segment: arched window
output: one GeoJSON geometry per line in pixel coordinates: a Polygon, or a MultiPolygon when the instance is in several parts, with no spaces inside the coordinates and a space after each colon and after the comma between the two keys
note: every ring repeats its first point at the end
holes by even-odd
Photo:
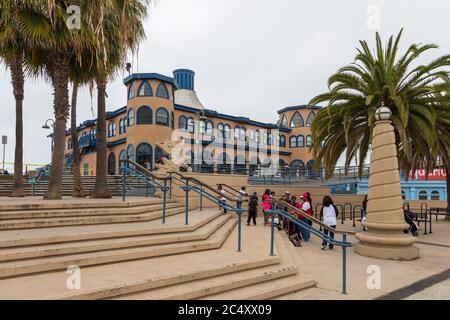
{"type": "Polygon", "coordinates": [[[267,144],[269,145],[273,145],[274,138],[272,133],[270,132],[268,133],[268,137],[267,144]]]}
{"type": "Polygon", "coordinates": [[[306,147],[310,147],[312,144],[312,139],[311,135],[308,135],[306,138],[306,147]]]}
{"type": "Polygon", "coordinates": [[[137,123],[138,125],[147,124],[152,124],[152,111],[150,107],[146,106],[143,106],[139,108],[137,112],[137,123]]]}
{"type": "Polygon", "coordinates": [[[138,96],[153,96],[152,88],[151,87],[148,81],[144,80],[146,81],[142,81],[138,89],[138,96]]]}
{"type": "Polygon", "coordinates": [[[313,121],[315,116],[315,113],[312,111],[311,111],[308,116],[307,118],[306,125],[307,127],[311,127],[313,121]]]}
{"type": "Polygon", "coordinates": [[[174,112],[171,112],[171,128],[174,129],[175,125],[175,123],[174,112]]]}
{"type": "Polygon", "coordinates": [[[131,161],[135,161],[134,158],[134,148],[132,144],[130,144],[129,146],[128,144],[127,151],[127,159],[131,161]]]}
{"type": "Polygon", "coordinates": [[[289,142],[289,144],[290,148],[294,148],[298,147],[297,141],[298,141],[296,136],[291,136],[289,142]]]}
{"type": "Polygon", "coordinates": [[[434,189],[431,193],[431,200],[440,200],[440,195],[439,191],[435,190],[434,189]]]}
{"type": "Polygon", "coordinates": [[[122,118],[119,123],[119,134],[124,134],[126,131],[127,118],[122,118]]]}
{"type": "Polygon", "coordinates": [[[297,137],[297,146],[300,147],[305,147],[305,139],[303,135],[301,135],[297,137]]]}
{"type": "Polygon", "coordinates": [[[194,122],[193,118],[189,117],[187,120],[187,128],[188,132],[193,133],[194,133],[194,122]]]}
{"type": "Polygon", "coordinates": [[[240,139],[240,127],[238,126],[237,125],[234,129],[234,137],[237,141],[238,140],[240,139]]]}
{"type": "Polygon", "coordinates": [[[185,116],[179,116],[178,123],[179,123],[178,126],[179,129],[184,131],[187,130],[187,120],[185,116]]]}
{"type": "Polygon", "coordinates": [[[133,126],[135,122],[135,114],[134,109],[129,109],[127,114],[127,118],[128,126],[133,126]]]}
{"type": "Polygon", "coordinates": [[[286,116],[284,115],[283,115],[280,122],[280,125],[284,127],[288,127],[288,121],[286,116]]]}
{"type": "Polygon", "coordinates": [[[157,109],[156,114],[156,124],[167,126],[169,126],[169,114],[167,110],[165,108],[161,107],[162,108],[157,109]]]}
{"type": "Polygon", "coordinates": [[[206,121],[204,120],[200,120],[200,129],[199,127],[200,131],[200,134],[205,134],[206,132],[206,121]]]}
{"type": "Polygon", "coordinates": [[[134,86],[133,82],[131,82],[128,89],[128,98],[129,100],[134,98],[135,96],[134,86]]]}
{"type": "Polygon", "coordinates": [[[255,131],[252,129],[250,129],[249,132],[249,141],[253,143],[254,141],[255,143],[255,131]]]}
{"type": "Polygon", "coordinates": [[[224,134],[225,138],[231,138],[231,129],[230,125],[226,124],[224,126],[224,134]]]}
{"type": "Polygon", "coordinates": [[[162,81],[157,88],[156,96],[165,99],[169,99],[169,94],[166,86],[162,81]]]}
{"type": "Polygon", "coordinates": [[[224,129],[225,131],[224,126],[224,124],[223,123],[219,123],[217,127],[217,131],[218,131],[219,138],[224,138],[225,136],[224,129]]]}
{"type": "Polygon", "coordinates": [[[423,190],[422,189],[419,193],[419,200],[428,200],[428,195],[427,191],[423,190]]]}
{"type": "Polygon", "coordinates": [[[281,135],[280,138],[280,145],[278,146],[282,147],[286,147],[286,137],[285,135],[281,135]]]}
{"type": "Polygon", "coordinates": [[[114,137],[116,134],[116,123],[114,122],[110,122],[108,126],[108,137],[114,137]]]}
{"type": "Polygon", "coordinates": [[[212,121],[208,121],[206,124],[206,134],[208,135],[212,135],[213,133],[214,125],[212,121]]]}
{"type": "Polygon", "coordinates": [[[297,112],[295,112],[291,120],[290,127],[293,128],[300,127],[304,127],[304,121],[302,116],[297,112]]]}
{"type": "Polygon", "coordinates": [[[164,153],[159,146],[156,146],[155,149],[155,163],[162,163],[161,160],[162,157],[164,157],[164,153]]]}
{"type": "Polygon", "coordinates": [[[72,149],[72,140],[70,137],[67,142],[67,149],[70,150],[72,149]]]}
{"type": "Polygon", "coordinates": [[[108,175],[115,175],[116,169],[116,158],[114,152],[111,152],[108,157],[108,167],[107,172],[108,170],[108,175]]]}
{"type": "Polygon", "coordinates": [[[291,174],[293,175],[300,176],[304,176],[305,172],[305,165],[303,161],[301,160],[295,160],[291,162],[290,166],[291,174]]]}
{"type": "Polygon", "coordinates": [[[261,136],[260,138],[260,133],[258,129],[255,131],[255,141],[258,145],[260,142],[260,140],[261,136]]]}
{"type": "Polygon", "coordinates": [[[125,166],[125,164],[120,161],[125,160],[127,160],[127,151],[123,149],[123,151],[122,149],[119,155],[119,168],[121,168],[125,166]]]}
{"type": "Polygon", "coordinates": [[[262,145],[264,146],[268,144],[268,132],[266,131],[263,132],[262,145]]]}
{"type": "Polygon", "coordinates": [[[136,148],[136,162],[140,165],[150,170],[152,169],[152,146],[147,143],[140,143],[136,148]]]}

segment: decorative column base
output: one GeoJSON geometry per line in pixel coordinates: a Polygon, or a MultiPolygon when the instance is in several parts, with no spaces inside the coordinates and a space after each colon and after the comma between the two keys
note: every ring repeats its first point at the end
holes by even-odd
{"type": "MultiPolygon", "coordinates": [[[[398,226],[395,226],[392,231],[372,229],[372,232],[357,233],[356,238],[360,241],[354,245],[354,251],[363,256],[371,257],[380,259],[404,261],[414,260],[420,258],[419,248],[412,245],[416,240],[415,238],[407,234],[403,234],[399,233],[398,226]]],[[[409,226],[405,224],[405,229],[409,226]]]]}

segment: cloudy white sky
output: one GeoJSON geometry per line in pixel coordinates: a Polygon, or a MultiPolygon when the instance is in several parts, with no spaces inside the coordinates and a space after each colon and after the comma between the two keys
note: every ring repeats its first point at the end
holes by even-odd
{"type": "MultiPolygon", "coordinates": [[[[312,97],[326,90],[327,78],[340,67],[353,61],[359,39],[366,39],[373,43],[378,7],[380,11],[380,32],[385,37],[396,33],[404,26],[403,48],[413,42],[431,42],[440,45],[440,49],[434,52],[428,58],[450,52],[450,41],[448,37],[450,2],[443,0],[339,0],[159,0],[150,10],[150,17],[146,24],[147,40],[141,44],[138,58],[133,61],[133,72],[156,72],[171,76],[175,68],[190,68],[196,72],[196,90],[203,104],[208,108],[235,115],[248,116],[256,120],[274,123],[277,119],[276,110],[287,106],[307,103],[312,97]]],[[[52,118],[52,90],[50,85],[42,80],[31,80],[26,81],[24,107],[24,163],[41,164],[49,162],[50,156],[49,132],[41,128],[46,119],[52,118]]],[[[7,135],[9,139],[6,151],[6,162],[13,162],[14,140],[14,101],[9,73],[2,64],[0,71],[0,135],[7,135]]],[[[126,91],[120,74],[109,86],[107,105],[108,110],[114,110],[126,104],[126,91]]],[[[91,100],[87,90],[81,90],[78,110],[79,122],[97,116],[91,112],[91,100]]]]}

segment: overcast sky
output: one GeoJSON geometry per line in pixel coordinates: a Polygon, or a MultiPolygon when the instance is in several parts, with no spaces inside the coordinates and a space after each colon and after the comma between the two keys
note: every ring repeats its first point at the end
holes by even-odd
{"type": "MultiPolygon", "coordinates": [[[[277,110],[285,106],[305,104],[314,96],[325,91],[328,77],[340,67],[353,61],[358,40],[365,39],[373,44],[375,29],[379,30],[384,37],[397,33],[404,26],[403,48],[414,42],[418,43],[429,42],[439,44],[441,48],[429,55],[427,59],[450,52],[450,40],[448,36],[450,3],[444,0],[397,0],[393,1],[339,0],[158,0],[157,5],[150,7],[150,17],[145,25],[148,39],[141,44],[138,58],[133,61],[133,72],[156,72],[171,76],[175,68],[190,68],[196,72],[196,91],[206,108],[234,115],[247,116],[259,121],[273,122],[277,120],[277,110]]],[[[25,87],[24,114],[24,163],[42,164],[50,162],[50,140],[46,137],[49,132],[41,128],[46,119],[53,118],[52,105],[52,87],[42,80],[27,80],[25,87]]],[[[2,66],[0,73],[0,135],[7,135],[9,139],[6,151],[6,162],[13,162],[14,140],[14,101],[9,71],[2,66]]],[[[126,104],[126,90],[119,75],[108,87],[107,110],[114,110],[126,104]]],[[[88,92],[85,88],[79,95],[78,122],[95,117],[91,110],[91,100],[88,92]]],[[[94,95],[93,106],[96,110],[94,95]]]]}

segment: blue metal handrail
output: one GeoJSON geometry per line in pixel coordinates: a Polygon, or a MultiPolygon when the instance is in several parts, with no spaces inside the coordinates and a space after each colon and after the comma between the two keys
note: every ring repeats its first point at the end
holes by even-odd
{"type": "Polygon", "coordinates": [[[274,254],[274,239],[275,225],[274,221],[275,219],[275,215],[279,215],[289,220],[298,226],[304,228],[324,241],[325,241],[334,245],[342,247],[342,259],[343,263],[342,274],[342,294],[347,294],[346,287],[346,249],[353,246],[351,242],[347,242],[346,238],[347,234],[343,232],[343,240],[341,241],[336,240],[316,229],[307,223],[293,216],[287,212],[283,210],[278,209],[276,210],[268,210],[267,213],[271,214],[272,218],[271,228],[270,255],[273,256],[274,254]]]}

